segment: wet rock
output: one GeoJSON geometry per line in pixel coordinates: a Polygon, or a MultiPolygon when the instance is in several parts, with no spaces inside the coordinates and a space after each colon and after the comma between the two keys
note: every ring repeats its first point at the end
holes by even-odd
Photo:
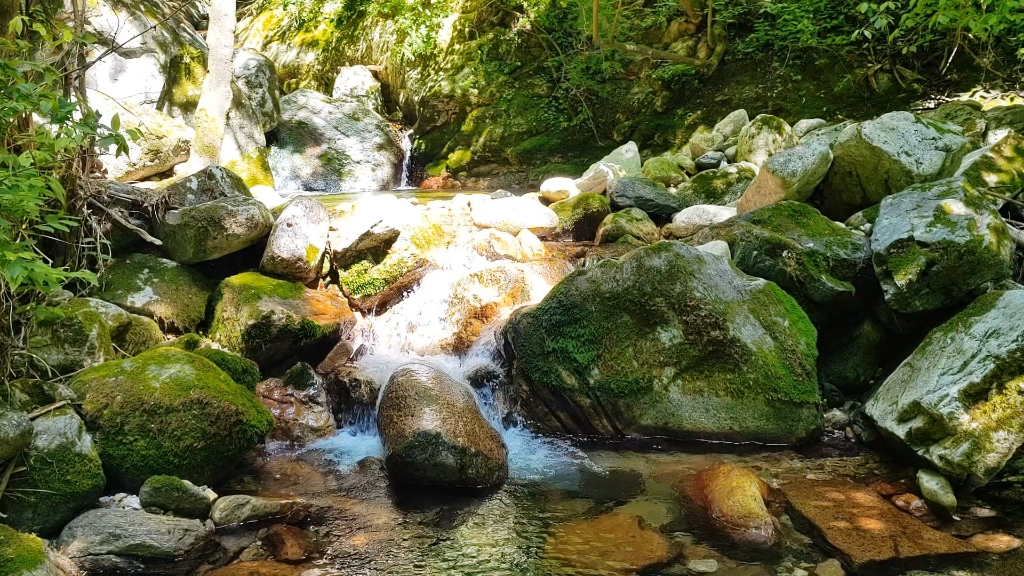
{"type": "Polygon", "coordinates": [[[923,499],[912,493],[903,493],[892,496],[890,499],[896,507],[927,524],[934,526],[938,524],[938,519],[923,499]]]}
{"type": "Polygon", "coordinates": [[[1016,550],[1022,546],[1022,540],[1014,536],[1003,533],[995,534],[977,534],[967,539],[967,543],[982,551],[997,554],[1004,554],[1016,550]]]}
{"type": "Polygon", "coordinates": [[[273,217],[264,204],[254,199],[243,196],[233,196],[170,211],[156,225],[155,236],[162,241],[165,252],[174,260],[183,264],[191,264],[216,259],[239,251],[255,244],[268,235],[273,227],[273,217]]]}
{"type": "Polygon", "coordinates": [[[609,201],[602,195],[590,193],[584,193],[569,199],[552,204],[550,208],[555,212],[559,220],[556,235],[561,236],[577,241],[592,241],[596,236],[597,230],[601,223],[611,212],[609,201]]]}
{"type": "Polygon", "coordinates": [[[225,279],[218,288],[213,299],[213,314],[209,331],[210,338],[227,348],[257,362],[262,368],[272,368],[289,361],[302,360],[319,361],[355,324],[355,318],[345,298],[335,292],[307,289],[302,284],[269,278],[254,272],[248,272],[225,279]]]}
{"type": "Polygon", "coordinates": [[[1015,246],[1001,217],[991,204],[970,184],[960,179],[949,179],[938,182],[913,186],[904,191],[887,197],[883,200],[872,233],[873,262],[876,274],[883,288],[887,305],[897,312],[910,313],[940,309],[954,305],[966,295],[986,283],[1007,279],[1015,246]]]}
{"type": "Polygon", "coordinates": [[[801,144],[778,153],[769,158],[751,184],[745,191],[737,206],[739,212],[746,212],[766,206],[782,200],[793,200],[802,202],[808,199],[825,177],[831,165],[833,157],[832,151],[824,142],[801,144]]]}
{"type": "Polygon", "coordinates": [[[797,145],[798,139],[790,125],[780,118],[763,114],[756,117],[740,131],[739,136],[737,155],[737,162],[749,162],[759,167],[763,166],[770,157],[786,149],[797,145]]]}
{"type": "Polygon", "coordinates": [[[66,526],[54,543],[60,551],[89,573],[142,572],[152,574],[181,573],[195,567],[201,560],[201,556],[211,541],[211,532],[200,520],[150,514],[140,511],[97,509],[82,514],[66,526]]]}
{"type": "Polygon", "coordinates": [[[642,178],[628,177],[612,180],[608,186],[608,195],[613,207],[618,209],[637,208],[651,215],[671,215],[685,207],[675,195],[671,194],[654,182],[642,178]]]}
{"type": "Polygon", "coordinates": [[[719,240],[715,240],[710,242],[696,246],[697,250],[710,254],[718,256],[727,260],[732,260],[732,254],[728,243],[719,240]]]}
{"type": "Polygon", "coordinates": [[[300,563],[312,555],[313,544],[307,532],[293,526],[279,524],[269,528],[264,536],[260,540],[264,548],[270,553],[271,557],[280,562],[291,563],[300,563]]]}
{"type": "Polygon", "coordinates": [[[603,221],[597,231],[596,245],[615,243],[626,236],[630,236],[646,244],[657,242],[661,237],[658,228],[645,212],[637,208],[628,208],[621,211],[609,214],[603,221]]]}
{"type": "MultiPolygon", "coordinates": [[[[994,144],[967,154],[955,175],[961,177],[980,190],[988,190],[1004,197],[1015,198],[1024,188],[1024,134],[1011,133],[994,144]]],[[[985,198],[998,207],[1002,206],[1006,201],[990,195],[985,198]]]]}
{"type": "Polygon", "coordinates": [[[306,568],[270,561],[260,560],[255,561],[241,561],[209,572],[209,576],[299,576],[307,571],[306,568]]]}
{"type": "Polygon", "coordinates": [[[844,130],[834,145],[834,161],[825,182],[822,211],[834,219],[844,219],[859,210],[878,203],[885,197],[903,190],[912,185],[951,176],[959,166],[968,149],[968,141],[960,133],[958,128],[915,116],[908,112],[892,112],[870,121],[851,125],[844,130]]]}
{"type": "Polygon", "coordinates": [[[336,421],[342,425],[355,415],[375,408],[382,384],[360,369],[353,366],[342,365],[326,370],[321,366],[318,370],[322,376],[324,384],[336,421]]]}
{"type": "Polygon", "coordinates": [[[683,208],[698,205],[716,205],[723,206],[732,204],[738,201],[756,177],[756,173],[750,164],[734,164],[725,167],[703,171],[686,183],[680,186],[676,194],[683,208]]]}
{"type": "Polygon", "coordinates": [[[133,254],[113,260],[100,274],[96,297],[119,306],[130,312],[151,318],[166,332],[187,333],[194,332],[205,318],[208,299],[214,287],[213,282],[195,270],[172,261],[149,254],[133,254]]]}
{"type": "Polygon", "coordinates": [[[663,228],[662,233],[666,238],[677,239],[684,239],[710,226],[727,220],[735,216],[737,212],[735,208],[710,205],[697,205],[685,209],[674,215],[671,223],[663,228]]]}
{"type": "Polygon", "coordinates": [[[335,432],[335,421],[328,405],[328,399],[323,387],[316,385],[305,389],[288,385],[280,379],[269,379],[257,385],[256,394],[275,418],[275,426],[270,435],[270,439],[301,443],[329,437],[335,432]]]}
{"type": "Polygon", "coordinates": [[[139,502],[144,509],[155,508],[163,511],[172,513],[176,516],[204,520],[208,517],[212,504],[212,500],[205,488],[199,487],[188,481],[171,476],[153,476],[145,481],[139,491],[139,502]]]}
{"type": "Polygon", "coordinates": [[[634,470],[615,468],[597,471],[584,466],[580,471],[579,496],[599,504],[629,501],[635,498],[644,491],[644,478],[638,471],[634,470]]]}
{"type": "Polygon", "coordinates": [[[816,118],[814,119],[802,119],[793,125],[793,132],[798,138],[802,138],[811,132],[826,127],[828,124],[827,120],[816,118]]]}
{"type": "Polygon", "coordinates": [[[781,529],[778,521],[768,510],[765,503],[769,496],[768,486],[749,470],[730,464],[724,464],[701,471],[694,480],[693,493],[696,501],[708,518],[712,529],[729,539],[733,544],[743,548],[769,549],[779,544],[781,529]]]}
{"type": "Polygon", "coordinates": [[[722,165],[727,159],[724,152],[714,151],[709,151],[694,160],[696,168],[701,171],[716,169],[722,167],[722,165]]]}
{"type": "Polygon", "coordinates": [[[232,526],[273,519],[282,518],[289,522],[305,514],[305,505],[300,499],[278,498],[268,498],[245,495],[232,495],[219,498],[214,503],[209,517],[217,527],[232,526]]]}
{"type": "Polygon", "coordinates": [[[647,160],[644,164],[642,173],[642,177],[655,182],[668,186],[676,186],[688,180],[687,175],[675,160],[663,157],[654,157],[647,160]]]}
{"type": "Polygon", "coordinates": [[[955,516],[957,509],[957,499],[950,483],[944,476],[932,470],[923,468],[918,471],[917,476],[918,486],[924,499],[931,509],[936,510],[951,516],[955,516]]]}
{"type": "Polygon", "coordinates": [[[612,512],[590,519],[585,519],[555,526],[545,546],[543,557],[564,566],[599,573],[637,573],[667,562],[673,555],[670,544],[662,534],[644,527],[640,517],[619,512],[612,512]]]}
{"type": "Polygon", "coordinates": [[[508,476],[507,449],[500,435],[481,414],[472,390],[465,384],[455,381],[436,368],[423,364],[409,364],[396,370],[383,390],[378,407],[377,424],[385,448],[387,472],[392,480],[402,484],[474,488],[501,485],[508,476]]]}
{"type": "Polygon", "coordinates": [[[972,547],[953,537],[933,529],[896,509],[870,489],[846,480],[815,481],[796,480],[783,485],[782,489],[789,500],[792,510],[812,525],[818,534],[839,552],[840,559],[855,572],[871,573],[879,571],[896,569],[904,563],[911,563],[923,560],[952,561],[975,551],[972,547]]]}
{"type": "Polygon", "coordinates": [[[234,172],[221,166],[213,165],[176,181],[159,191],[160,197],[170,208],[187,208],[226,198],[251,196],[245,182],[234,172]]]}
{"type": "Polygon", "coordinates": [[[546,248],[539,238],[532,232],[528,230],[522,230],[515,236],[521,248],[521,256],[523,261],[539,260],[547,257],[548,253],[546,248]]]}
{"type": "Polygon", "coordinates": [[[0,511],[7,515],[3,521],[17,529],[49,537],[57,533],[61,527],[81,512],[95,506],[106,484],[106,478],[92,438],[79,417],[71,408],[61,408],[35,419],[32,424],[32,441],[23,454],[24,470],[15,472],[6,488],[18,497],[8,497],[4,507],[0,511]]]}
{"type": "Polygon", "coordinates": [[[821,426],[816,370],[815,330],[797,304],[777,286],[739,273],[729,262],[677,242],[663,242],[636,250],[617,262],[608,261],[562,280],[539,305],[515,311],[504,330],[505,357],[513,364],[513,384],[523,415],[542,429],[561,433],[604,436],[659,435],[680,438],[723,438],[792,443],[815,435],[821,426]],[[722,358],[736,358],[737,362],[723,362],[722,358]]]}
{"type": "Polygon", "coordinates": [[[69,384],[82,401],[82,411],[87,424],[94,432],[105,469],[116,484],[135,490],[153,475],[169,475],[187,479],[198,484],[211,484],[223,478],[240,461],[247,451],[263,441],[273,422],[272,417],[252,394],[209,361],[197,355],[168,347],[160,347],[128,360],[110,362],[79,372],[69,384]]]}
{"type": "Polygon", "coordinates": [[[33,435],[33,425],[26,413],[10,411],[0,407],[0,463],[5,462],[21,453],[32,443],[33,435]]]}
{"type": "Polygon", "coordinates": [[[698,573],[713,573],[718,571],[719,567],[718,561],[714,559],[696,559],[688,562],[687,567],[691,572],[698,573]]]}
{"type": "Polygon", "coordinates": [[[518,261],[523,259],[522,250],[516,237],[510,234],[493,229],[485,229],[473,232],[470,239],[474,251],[491,261],[503,260],[518,261]]]}
{"type": "Polygon", "coordinates": [[[540,197],[550,203],[562,201],[581,194],[574,179],[563,177],[556,177],[545,180],[540,187],[540,197]]]}
{"type": "Polygon", "coordinates": [[[891,345],[893,339],[882,323],[872,317],[868,317],[851,327],[839,326],[832,329],[833,335],[828,339],[833,341],[820,347],[819,380],[847,393],[859,393],[869,388],[876,375],[893,357],[891,345]]]}
{"type": "Polygon", "coordinates": [[[495,200],[490,200],[474,202],[471,211],[472,220],[479,228],[493,228],[516,236],[522,229],[527,229],[537,234],[544,234],[553,232],[559,226],[559,219],[557,214],[549,208],[532,199],[521,197],[512,197],[495,200]]]}
{"type": "Polygon", "coordinates": [[[266,274],[306,284],[316,279],[322,268],[322,258],[327,244],[329,220],[328,213],[322,204],[315,199],[307,196],[298,196],[287,204],[273,225],[260,266],[260,271],[266,274]]]}

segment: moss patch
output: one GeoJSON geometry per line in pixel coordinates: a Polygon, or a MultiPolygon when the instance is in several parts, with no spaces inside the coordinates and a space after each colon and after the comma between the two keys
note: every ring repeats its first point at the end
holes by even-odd
{"type": "Polygon", "coordinates": [[[0,574],[7,576],[17,576],[28,573],[33,573],[46,562],[46,553],[45,546],[42,540],[36,536],[20,533],[7,526],[0,524],[0,574]]]}

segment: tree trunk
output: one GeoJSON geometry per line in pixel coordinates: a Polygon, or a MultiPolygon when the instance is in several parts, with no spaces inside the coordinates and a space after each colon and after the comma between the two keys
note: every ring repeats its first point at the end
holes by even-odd
{"type": "Polygon", "coordinates": [[[20,13],[21,7],[21,0],[0,0],[0,37],[7,37],[9,23],[14,17],[20,13]]]}
{"type": "Polygon", "coordinates": [[[207,40],[209,51],[207,75],[203,83],[201,95],[195,115],[195,134],[189,164],[190,171],[194,172],[218,162],[226,128],[227,117],[233,97],[232,88],[232,65],[234,49],[234,36],[236,24],[236,0],[213,0],[210,15],[210,22],[207,40]]]}

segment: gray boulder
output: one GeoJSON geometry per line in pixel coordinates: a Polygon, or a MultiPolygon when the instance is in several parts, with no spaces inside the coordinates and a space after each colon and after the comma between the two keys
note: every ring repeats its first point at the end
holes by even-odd
{"type": "Polygon", "coordinates": [[[613,207],[620,209],[629,208],[637,208],[649,214],[656,215],[671,215],[681,210],[684,206],[679,199],[654,182],[643,178],[627,177],[612,180],[608,185],[608,195],[613,207]]]}
{"type": "Polygon", "coordinates": [[[991,203],[970,184],[958,177],[931,183],[917,185],[883,200],[872,233],[873,264],[884,291],[887,304],[897,312],[909,313],[940,309],[954,305],[971,292],[988,283],[1008,279],[1015,246],[1003,220],[991,203]]]}
{"type": "Polygon", "coordinates": [[[1016,198],[1024,188],[1024,135],[1010,133],[994,144],[972,152],[965,157],[955,176],[961,176],[980,190],[987,190],[999,196],[988,195],[989,200],[999,208],[1005,203],[1004,198],[1016,198]]]}
{"type": "Polygon", "coordinates": [[[499,433],[482,415],[473,392],[468,385],[454,380],[438,369],[424,364],[408,364],[395,371],[382,392],[378,407],[377,424],[385,449],[385,464],[391,480],[402,484],[470,488],[489,487],[502,484],[508,477],[507,449],[499,433]]]}
{"type": "Polygon", "coordinates": [[[683,207],[699,205],[717,205],[722,206],[734,204],[740,199],[757,175],[751,164],[733,164],[724,167],[700,172],[689,181],[678,188],[677,195],[683,207]]]}
{"type": "Polygon", "coordinates": [[[361,65],[346,66],[341,69],[335,79],[331,96],[336,99],[346,101],[358,102],[383,115],[384,109],[381,85],[369,68],[361,65]]]}
{"type": "Polygon", "coordinates": [[[250,110],[254,113],[253,122],[264,133],[269,132],[277,126],[281,119],[280,84],[274,63],[263,54],[248,48],[241,48],[235,51],[232,64],[233,68],[233,80],[237,85],[242,97],[248,101],[250,110]]]}
{"type": "Polygon", "coordinates": [[[195,331],[205,318],[208,299],[214,287],[212,281],[190,268],[160,257],[142,253],[115,259],[99,275],[99,285],[95,293],[96,297],[119,306],[126,310],[155,320],[164,331],[179,333],[190,333],[195,331]]]}
{"type": "Polygon", "coordinates": [[[737,206],[738,212],[748,212],[784,200],[793,200],[802,202],[808,199],[825,177],[832,163],[833,154],[828,145],[820,141],[815,141],[790,148],[772,156],[764,165],[752,183],[745,191],[737,206]]]}
{"type": "Polygon", "coordinates": [[[792,128],[783,120],[775,116],[762,114],[758,116],[740,131],[737,146],[737,152],[736,161],[741,162],[749,162],[759,167],[763,165],[772,156],[786,149],[794,146],[798,143],[798,139],[792,128]]]}
{"type": "Polygon", "coordinates": [[[156,225],[156,235],[163,243],[163,248],[173,260],[183,264],[191,264],[216,259],[236,252],[257,243],[269,234],[274,224],[273,216],[264,204],[252,198],[241,196],[233,196],[218,199],[205,203],[169,211],[156,225]]]}
{"type": "Polygon", "coordinates": [[[712,205],[696,205],[685,209],[673,216],[671,224],[667,225],[663,228],[662,233],[667,239],[685,239],[703,229],[736,216],[737,212],[736,208],[712,205]]]}
{"type": "Polygon", "coordinates": [[[892,112],[873,120],[849,126],[840,135],[834,146],[834,162],[825,181],[821,210],[831,218],[842,220],[859,210],[881,202],[885,197],[901,191],[912,185],[952,176],[969,150],[969,144],[958,127],[937,122],[916,116],[908,112],[892,112]]]}
{"type": "Polygon", "coordinates": [[[317,278],[321,270],[322,258],[328,241],[329,215],[323,205],[315,199],[307,196],[298,196],[287,204],[274,224],[260,266],[261,272],[304,283],[308,283],[317,278]]]}
{"type": "Polygon", "coordinates": [[[166,202],[172,208],[181,208],[190,207],[224,198],[251,196],[245,182],[235,172],[221,166],[214,165],[203,169],[195,173],[175,181],[160,191],[161,200],[166,202]]]}
{"type": "Polygon", "coordinates": [[[304,504],[302,500],[291,498],[267,498],[245,495],[231,495],[218,498],[214,504],[210,514],[210,518],[216,526],[234,526],[273,519],[280,519],[285,520],[304,513],[304,504]]]}
{"type": "Polygon", "coordinates": [[[212,504],[211,494],[206,489],[197,486],[186,480],[171,476],[153,476],[145,481],[139,491],[139,499],[142,506],[147,509],[153,508],[172,513],[176,516],[204,520],[208,517],[212,504]]]}
{"type": "Polygon", "coordinates": [[[813,119],[803,119],[797,122],[793,127],[794,134],[799,138],[802,138],[811,132],[825,127],[829,124],[826,120],[818,118],[813,119]]]}
{"type": "Polygon", "coordinates": [[[724,152],[716,151],[709,151],[694,160],[696,168],[701,171],[719,168],[728,160],[724,152]]]}
{"type": "Polygon", "coordinates": [[[5,462],[19,454],[31,444],[33,437],[33,426],[26,413],[7,410],[0,406],[0,463],[5,462]]]}
{"type": "Polygon", "coordinates": [[[744,109],[740,109],[731,113],[716,124],[712,131],[720,135],[726,140],[738,136],[744,127],[750,123],[748,112],[744,109]]]}

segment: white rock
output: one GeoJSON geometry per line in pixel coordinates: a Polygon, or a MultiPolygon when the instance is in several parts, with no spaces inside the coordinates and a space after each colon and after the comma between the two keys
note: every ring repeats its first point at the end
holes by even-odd
{"type": "Polygon", "coordinates": [[[333,84],[332,97],[341,100],[362,102],[378,113],[383,114],[384,109],[380,82],[376,79],[371,71],[363,65],[342,67],[333,84]]]}
{"type": "Polygon", "coordinates": [[[297,196],[289,202],[273,226],[259,269],[267,274],[292,280],[305,284],[315,279],[320,272],[321,258],[325,250],[328,238],[329,216],[323,205],[314,198],[307,196],[297,196]]]}
{"type": "Polygon", "coordinates": [[[827,126],[827,120],[816,118],[814,119],[804,119],[799,121],[793,126],[793,130],[797,137],[801,138],[813,131],[827,126]]]}
{"type": "Polygon", "coordinates": [[[769,115],[760,115],[740,131],[736,159],[741,162],[746,161],[761,167],[772,156],[797,144],[798,140],[789,124],[777,117],[769,115]]]}
{"type": "Polygon", "coordinates": [[[696,559],[690,561],[687,565],[688,570],[698,573],[713,573],[717,571],[719,566],[717,560],[713,559],[696,559]]]}
{"type": "Polygon", "coordinates": [[[671,224],[667,226],[673,238],[686,238],[710,226],[724,221],[736,216],[737,212],[736,208],[723,206],[707,205],[696,205],[685,209],[673,216],[671,224]]]}
{"type": "Polygon", "coordinates": [[[540,259],[547,256],[547,249],[541,240],[533,233],[529,230],[523,229],[516,237],[521,247],[523,260],[527,261],[540,259]]]}
{"type": "Polygon", "coordinates": [[[592,193],[603,194],[607,189],[608,183],[613,179],[625,177],[626,173],[621,167],[601,161],[591,166],[583,175],[583,176],[575,181],[578,190],[582,193],[592,193]]]}
{"type": "Polygon", "coordinates": [[[580,192],[574,179],[563,177],[548,178],[541,184],[540,191],[540,196],[549,202],[554,203],[578,195],[580,192]]]}
{"type": "Polygon", "coordinates": [[[741,130],[750,122],[748,114],[745,109],[739,109],[729,114],[723,119],[713,128],[713,132],[720,134],[727,140],[734,136],[738,136],[741,130]]]}
{"type": "Polygon", "coordinates": [[[715,240],[696,247],[700,251],[722,257],[726,259],[731,259],[731,253],[729,245],[725,241],[719,240],[715,240]]]}
{"type": "Polygon", "coordinates": [[[554,211],[534,200],[520,197],[513,197],[481,202],[476,202],[472,204],[471,216],[475,224],[481,228],[493,228],[514,235],[525,229],[535,233],[553,231],[558,225],[558,216],[554,211]]]}

